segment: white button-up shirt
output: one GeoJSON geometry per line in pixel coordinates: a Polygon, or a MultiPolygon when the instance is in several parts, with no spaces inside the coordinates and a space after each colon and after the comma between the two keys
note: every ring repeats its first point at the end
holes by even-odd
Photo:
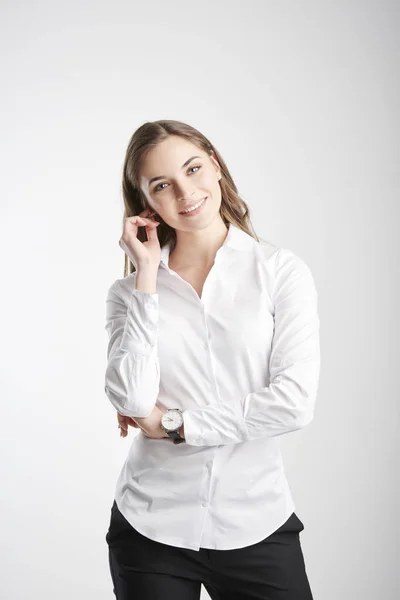
{"type": "Polygon", "coordinates": [[[121,513],[134,528],[152,540],[197,551],[201,548],[225,550],[243,547],[259,542],[280,527],[295,509],[282,461],[279,436],[302,428],[312,421],[319,380],[320,359],[317,293],[313,277],[305,261],[290,250],[263,241],[259,242],[232,223],[204,284],[201,299],[190,284],[168,266],[170,244],[162,247],[155,294],[135,289],[136,272],[115,281],[109,289],[106,301],[106,327],[109,337],[104,391],[112,404],[122,415],[144,417],[151,413],[156,403],[162,411],[179,407],[183,412],[185,443],[175,444],[170,438],[154,439],[133,428],[134,437],[116,485],[115,499],[121,513]]]}

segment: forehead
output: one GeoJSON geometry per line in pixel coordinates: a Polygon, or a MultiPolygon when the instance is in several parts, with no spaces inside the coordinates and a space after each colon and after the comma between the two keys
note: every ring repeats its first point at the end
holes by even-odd
{"type": "Polygon", "coordinates": [[[199,156],[203,158],[207,156],[206,152],[188,140],[175,136],[171,136],[164,140],[148,151],[143,157],[140,167],[140,179],[143,181],[161,175],[165,176],[168,173],[181,168],[185,161],[192,156],[199,156]]]}

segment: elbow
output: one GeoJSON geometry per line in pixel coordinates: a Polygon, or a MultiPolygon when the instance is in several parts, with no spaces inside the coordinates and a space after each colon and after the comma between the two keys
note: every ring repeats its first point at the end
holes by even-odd
{"type": "Polygon", "coordinates": [[[312,422],[314,417],[314,413],[311,411],[307,412],[309,413],[296,414],[295,417],[294,423],[295,425],[293,429],[295,430],[299,430],[304,428],[312,422]]]}
{"type": "Polygon", "coordinates": [[[295,426],[295,430],[302,429],[308,425],[313,421],[314,417],[314,413],[316,401],[316,388],[311,391],[307,392],[304,390],[300,397],[297,400],[296,406],[292,408],[291,412],[292,414],[292,420],[295,426]]]}
{"type": "Polygon", "coordinates": [[[274,387],[281,402],[281,408],[286,417],[286,421],[289,427],[293,430],[298,430],[304,428],[313,421],[318,389],[318,374],[313,372],[308,374],[307,378],[296,378],[288,376],[284,377],[280,375],[277,377],[272,385],[274,387]]]}
{"type": "Polygon", "coordinates": [[[113,366],[111,362],[106,370],[105,377],[105,393],[110,402],[121,415],[141,418],[149,416],[152,412],[159,394],[159,389],[158,378],[152,383],[138,387],[133,385],[133,381],[119,373],[113,366]]]}
{"type": "Polygon", "coordinates": [[[142,418],[150,416],[154,408],[156,402],[154,401],[144,403],[131,396],[125,394],[117,393],[106,384],[104,389],[107,397],[116,410],[122,415],[135,418],[135,417],[142,418]]]}
{"type": "Polygon", "coordinates": [[[156,356],[152,359],[145,355],[132,355],[125,351],[117,351],[109,358],[105,373],[105,393],[112,404],[121,415],[142,418],[149,416],[152,412],[159,394],[160,372],[158,360],[156,356]]]}
{"type": "Polygon", "coordinates": [[[294,432],[300,430],[304,428],[312,422],[313,418],[313,413],[310,412],[306,414],[292,411],[288,414],[287,414],[286,418],[282,420],[279,426],[274,423],[274,429],[276,429],[281,433],[287,433],[294,432]]]}
{"type": "Polygon", "coordinates": [[[108,399],[117,411],[121,414],[127,416],[134,416],[130,410],[130,414],[127,414],[125,407],[128,403],[128,397],[126,391],[122,385],[116,385],[116,381],[115,377],[112,378],[108,377],[108,373],[106,372],[104,391],[108,399]]]}
{"type": "Polygon", "coordinates": [[[300,394],[302,395],[292,396],[285,395],[286,402],[281,407],[280,412],[280,422],[287,432],[292,431],[296,431],[304,428],[311,423],[314,417],[315,397],[314,395],[310,396],[309,394],[300,394]]]}

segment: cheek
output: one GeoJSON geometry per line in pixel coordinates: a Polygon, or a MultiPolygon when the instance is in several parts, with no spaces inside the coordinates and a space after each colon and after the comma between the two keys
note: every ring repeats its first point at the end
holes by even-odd
{"type": "Polygon", "coordinates": [[[202,183],[204,183],[205,187],[212,189],[219,187],[218,182],[215,176],[211,173],[206,173],[208,174],[204,174],[202,183]]]}
{"type": "Polygon", "coordinates": [[[209,191],[212,195],[213,200],[219,202],[221,201],[222,197],[221,191],[220,184],[216,177],[211,176],[207,178],[207,182],[205,182],[204,186],[205,190],[209,191]]]}
{"type": "Polygon", "coordinates": [[[165,210],[165,202],[163,202],[158,199],[150,198],[148,202],[149,205],[151,209],[157,213],[161,214],[166,211],[165,210]]]}
{"type": "Polygon", "coordinates": [[[146,195],[144,199],[145,206],[150,209],[153,210],[157,210],[157,208],[156,204],[153,199],[153,198],[147,195],[146,195]]]}

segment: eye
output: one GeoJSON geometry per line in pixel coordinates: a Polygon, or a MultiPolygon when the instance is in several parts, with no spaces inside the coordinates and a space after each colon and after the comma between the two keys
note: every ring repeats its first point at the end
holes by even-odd
{"type": "MultiPolygon", "coordinates": [[[[165,184],[165,182],[158,184],[154,189],[153,191],[155,192],[162,191],[162,189],[166,189],[164,188],[159,189],[159,186],[161,186],[165,184]]],[[[197,166],[192,166],[192,167],[188,169],[188,172],[192,171],[192,169],[198,169],[198,170],[202,168],[200,165],[195,165],[197,166]]]]}
{"type": "MultiPolygon", "coordinates": [[[[164,184],[162,183],[160,184],[159,184],[155,187],[153,191],[156,192],[161,190],[157,189],[160,188],[158,187],[164,184]]],[[[163,187],[162,189],[164,189],[163,187]]]]}

